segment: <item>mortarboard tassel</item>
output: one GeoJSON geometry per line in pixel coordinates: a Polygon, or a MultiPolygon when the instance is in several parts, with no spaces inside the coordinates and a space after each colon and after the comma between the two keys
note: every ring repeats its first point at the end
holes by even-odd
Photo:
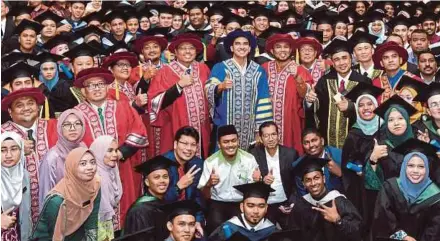
{"type": "Polygon", "coordinates": [[[203,59],[206,63],[207,59],[207,49],[206,45],[202,42],[203,46],[203,59]]]}
{"type": "Polygon", "coordinates": [[[120,99],[119,92],[119,83],[116,79],[115,81],[116,89],[116,97],[115,95],[117,101],[118,100],[120,99]]]}
{"type": "Polygon", "coordinates": [[[255,49],[255,57],[258,57],[260,55],[259,51],[259,47],[257,46],[255,49]]]}
{"type": "Polygon", "coordinates": [[[296,52],[296,57],[295,55],[296,60],[296,63],[299,65],[300,64],[299,51],[297,47],[296,52]]]}
{"type": "Polygon", "coordinates": [[[50,118],[49,109],[49,105],[47,97],[46,99],[45,97],[44,110],[45,108],[44,119],[49,120],[50,118]]]}

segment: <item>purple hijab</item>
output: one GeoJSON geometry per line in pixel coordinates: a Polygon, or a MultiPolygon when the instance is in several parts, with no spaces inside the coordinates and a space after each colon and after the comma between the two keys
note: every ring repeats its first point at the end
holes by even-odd
{"type": "Polygon", "coordinates": [[[94,154],[95,156],[98,168],[98,173],[101,177],[101,198],[99,214],[99,221],[106,221],[111,220],[115,214],[115,208],[117,208],[123,192],[122,187],[118,166],[112,168],[108,166],[104,163],[104,158],[112,142],[116,141],[113,136],[104,135],[95,139],[93,143],[91,144],[90,149],[94,154]]]}
{"type": "Polygon", "coordinates": [[[75,109],[68,109],[61,114],[58,119],[57,126],[58,141],[55,146],[50,149],[43,158],[39,166],[39,195],[40,211],[44,203],[45,196],[64,176],[64,165],[65,159],[69,152],[74,149],[78,147],[87,147],[82,141],[85,134],[85,122],[82,113],[75,109]],[[79,137],[76,141],[72,142],[68,140],[63,136],[62,129],[62,124],[71,114],[75,115],[83,124],[82,132],[79,137]]]}

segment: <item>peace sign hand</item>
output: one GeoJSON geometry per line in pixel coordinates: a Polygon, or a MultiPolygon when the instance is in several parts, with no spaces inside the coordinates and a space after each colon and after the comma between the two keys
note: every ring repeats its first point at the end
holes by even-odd
{"type": "Polygon", "coordinates": [[[335,200],[334,198],[332,202],[332,207],[328,207],[324,205],[318,205],[321,207],[312,207],[313,210],[315,210],[319,211],[323,215],[324,219],[332,223],[334,223],[338,222],[341,218],[337,210],[335,200]]]}
{"type": "Polygon", "coordinates": [[[201,168],[197,168],[196,170],[197,165],[193,165],[185,175],[181,177],[177,183],[178,188],[182,190],[183,189],[187,188],[189,186],[194,182],[194,178],[196,174],[200,171],[201,171],[201,168]]]}
{"type": "Polygon", "coordinates": [[[418,133],[417,138],[421,141],[428,143],[430,143],[430,139],[428,130],[426,129],[425,128],[425,132],[423,132],[419,130],[418,129],[418,133]]]}

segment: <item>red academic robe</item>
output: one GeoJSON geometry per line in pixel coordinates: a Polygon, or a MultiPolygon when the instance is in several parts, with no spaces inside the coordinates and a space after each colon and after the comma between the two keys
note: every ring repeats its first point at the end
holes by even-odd
{"type": "MultiPolygon", "coordinates": [[[[37,221],[39,216],[39,178],[38,169],[40,162],[49,149],[55,145],[57,141],[58,137],[56,132],[57,128],[57,119],[52,119],[46,120],[38,118],[36,121],[37,122],[36,137],[35,149],[36,151],[26,157],[26,168],[29,173],[31,191],[30,189],[31,197],[31,215],[34,225],[37,221]]],[[[18,134],[25,140],[29,140],[28,134],[24,132],[12,121],[9,121],[1,125],[1,132],[14,132],[18,134]]]]}
{"type": "Polygon", "coordinates": [[[274,115],[274,120],[278,127],[280,138],[280,144],[296,149],[302,156],[303,151],[301,137],[302,130],[304,126],[305,115],[303,107],[303,99],[305,96],[307,89],[306,83],[312,84],[313,80],[311,74],[303,67],[297,65],[293,60],[288,64],[278,73],[275,60],[263,64],[262,66],[268,74],[269,90],[272,100],[274,115]]]}
{"type": "Polygon", "coordinates": [[[204,159],[208,155],[210,131],[210,124],[208,103],[204,93],[205,84],[210,74],[209,68],[204,64],[195,62],[191,65],[192,71],[191,71],[194,82],[191,86],[183,88],[182,93],[171,105],[162,110],[161,107],[165,92],[179,81],[185,70],[175,61],[160,69],[156,76],[152,80],[148,93],[150,100],[149,109],[151,125],[161,127],[161,131],[168,133],[162,136],[160,154],[173,149],[173,135],[179,129],[184,126],[191,126],[198,130],[200,137],[197,155],[201,158],[201,152],[203,149],[204,159]]]}
{"type": "MultiPolygon", "coordinates": [[[[383,73],[378,77],[373,80],[372,83],[374,86],[379,87],[384,89],[384,91],[377,99],[379,105],[387,100],[395,94],[395,89],[390,87],[391,86],[385,72],[381,72],[383,73]]],[[[405,73],[401,76],[406,75],[418,81],[423,81],[421,78],[407,71],[405,71],[405,73]]],[[[396,87],[400,81],[401,77],[395,85],[396,87]]]]}
{"type": "Polygon", "coordinates": [[[98,137],[102,135],[110,135],[116,138],[120,146],[125,144],[134,147],[140,148],[135,154],[126,160],[119,162],[119,169],[123,190],[123,194],[120,203],[120,218],[114,220],[119,221],[122,228],[127,212],[130,206],[142,194],[142,175],[134,171],[134,167],[147,160],[146,151],[146,147],[148,143],[146,130],[141,118],[134,108],[126,101],[116,101],[108,99],[106,102],[104,113],[105,125],[105,130],[103,130],[98,114],[88,102],[82,102],[74,108],[83,113],[86,124],[86,132],[83,141],[88,147],[98,137]]]}

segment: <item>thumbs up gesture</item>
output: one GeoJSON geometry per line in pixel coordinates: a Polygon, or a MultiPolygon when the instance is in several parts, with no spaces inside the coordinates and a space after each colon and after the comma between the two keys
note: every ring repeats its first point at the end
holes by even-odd
{"type": "Polygon", "coordinates": [[[151,79],[152,78],[156,75],[158,71],[156,67],[150,64],[148,65],[143,66],[143,78],[147,80],[147,79],[151,79]]]}
{"type": "Polygon", "coordinates": [[[348,108],[348,100],[343,96],[342,95],[341,99],[342,100],[337,103],[337,107],[339,110],[339,111],[343,112],[347,110],[348,108]]]}
{"type": "Polygon", "coordinates": [[[135,98],[135,104],[140,107],[141,106],[143,106],[147,104],[148,103],[148,99],[147,94],[143,94],[141,93],[141,89],[139,89],[137,96],[135,98]]]}
{"type": "Polygon", "coordinates": [[[388,156],[387,146],[385,145],[379,145],[376,139],[374,139],[374,146],[373,151],[370,156],[370,160],[376,163],[380,158],[388,156]]]}
{"type": "Polygon", "coordinates": [[[192,83],[193,85],[193,80],[190,75],[191,74],[185,73],[180,77],[182,78],[178,81],[178,85],[183,88],[184,88],[191,85],[192,83]]]}
{"type": "Polygon", "coordinates": [[[306,102],[310,103],[314,103],[317,99],[317,95],[315,91],[313,86],[309,86],[308,90],[305,96],[305,98],[306,102]]]}
{"type": "Polygon", "coordinates": [[[273,172],[273,168],[271,168],[269,172],[263,179],[264,183],[268,185],[271,185],[273,183],[274,179],[273,172]]]}
{"type": "Polygon", "coordinates": [[[220,91],[222,91],[230,89],[233,87],[233,81],[231,79],[229,71],[228,73],[227,71],[226,76],[224,80],[219,86],[220,91]]]}
{"type": "Polygon", "coordinates": [[[213,168],[208,181],[207,186],[210,187],[217,185],[219,182],[220,178],[218,174],[216,174],[215,168],[213,168]]]}
{"type": "Polygon", "coordinates": [[[253,172],[252,177],[253,181],[256,182],[261,180],[261,173],[259,169],[259,167],[256,167],[253,172]]]}

